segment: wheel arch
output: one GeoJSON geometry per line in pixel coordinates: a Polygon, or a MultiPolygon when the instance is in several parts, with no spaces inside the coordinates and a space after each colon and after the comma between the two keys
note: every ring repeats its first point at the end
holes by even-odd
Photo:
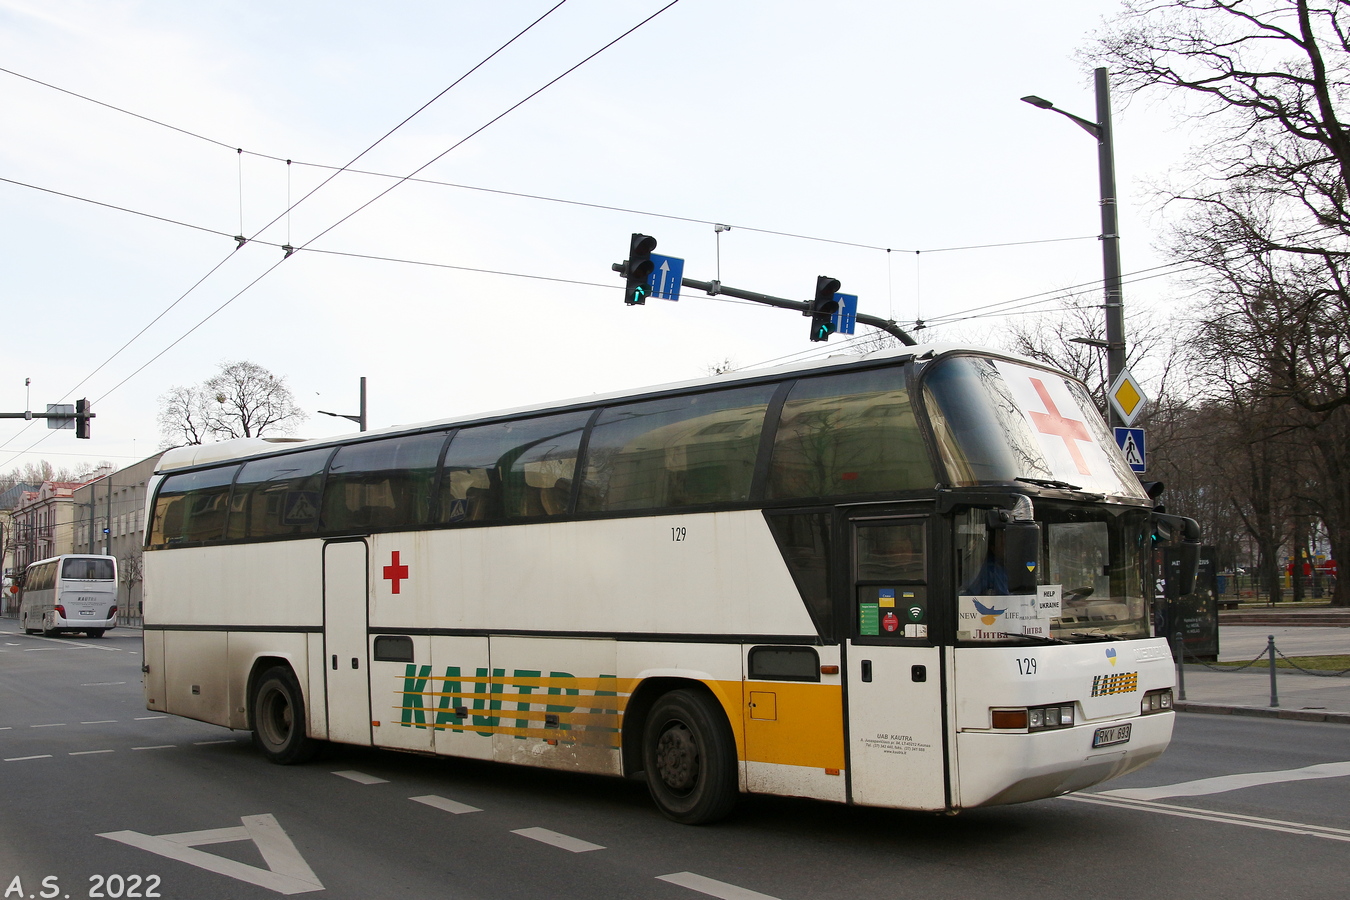
{"type": "Polygon", "coordinates": [[[255,716],[255,703],[257,686],[264,674],[274,668],[280,667],[289,669],[301,692],[301,697],[308,710],[308,698],[307,681],[288,656],[261,654],[254,658],[247,680],[245,692],[246,724],[248,730],[252,730],[256,727],[255,716]]]}
{"type": "Polygon", "coordinates": [[[724,721],[732,736],[739,760],[743,758],[743,731],[732,712],[739,707],[729,707],[724,697],[704,680],[692,676],[661,675],[644,678],[631,694],[625,707],[621,729],[621,753],[622,771],[625,777],[635,777],[643,770],[642,747],[648,714],[660,697],[675,690],[691,690],[702,695],[724,713],[724,721]]]}

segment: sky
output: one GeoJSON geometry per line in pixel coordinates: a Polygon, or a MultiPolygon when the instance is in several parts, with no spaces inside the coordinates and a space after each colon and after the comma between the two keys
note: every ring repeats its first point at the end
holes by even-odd
{"type": "MultiPolygon", "coordinates": [[[[1015,317],[971,313],[994,303],[1047,300],[1079,284],[1097,298],[1101,273],[1096,142],[1064,118],[1018,101],[1034,93],[1089,119],[1095,116],[1091,68],[1078,57],[1119,3],[1093,0],[943,4],[854,0],[609,0],[359,3],[337,0],[219,5],[152,0],[0,0],[0,306],[5,318],[0,410],[93,400],[92,439],[0,418],[0,472],[42,458],[61,468],[104,460],[127,466],[162,446],[156,414],[167,389],[203,382],[225,362],[248,359],[284,378],[308,416],[296,434],[319,438],[354,431],[352,423],[316,411],[357,412],[359,379],[366,376],[372,429],[697,378],[727,360],[740,369],[848,351],[843,335],[812,345],[800,314],[685,290],[681,300],[627,307],[611,264],[625,259],[631,232],[655,235],[659,253],[685,258],[685,276],[796,300],[809,300],[819,275],[835,276],[868,314],[934,323],[921,338],[996,344],[1015,317]]],[[[1181,306],[1176,284],[1153,274],[1166,221],[1151,187],[1182,162],[1188,138],[1165,108],[1116,99],[1114,121],[1127,315],[1166,319],[1181,306]]]]}

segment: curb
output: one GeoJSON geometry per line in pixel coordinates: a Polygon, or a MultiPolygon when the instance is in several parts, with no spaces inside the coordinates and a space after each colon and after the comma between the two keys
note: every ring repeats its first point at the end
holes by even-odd
{"type": "Polygon", "coordinates": [[[1206,714],[1270,718],[1297,721],[1321,722],[1350,725],[1350,713],[1319,710],[1242,706],[1181,701],[1174,701],[1174,709],[1179,712],[1206,714]]]}

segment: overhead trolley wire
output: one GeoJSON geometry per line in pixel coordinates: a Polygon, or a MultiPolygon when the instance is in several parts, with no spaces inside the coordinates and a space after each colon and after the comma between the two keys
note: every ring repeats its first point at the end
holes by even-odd
{"type": "MultiPolygon", "coordinates": [[[[398,175],[370,170],[352,168],[352,164],[365,153],[359,155],[346,165],[341,166],[300,160],[241,148],[233,144],[180,127],[162,121],[23,74],[1,66],[0,73],[8,74],[30,82],[141,120],[236,152],[293,166],[330,170],[337,174],[345,172],[379,178],[394,179],[400,183],[407,182],[465,190],[599,210],[702,225],[728,224],[739,230],[768,235],[890,253],[935,253],[1032,245],[1097,239],[1098,235],[1087,235],[961,246],[907,249],[886,247],[876,244],[811,235],[728,222],[724,219],[702,218],[549,196],[418,177],[411,175],[398,175]]],[[[300,201],[295,204],[289,204],[283,215],[289,213],[300,201]]],[[[416,112],[420,112],[437,99],[439,95],[416,112]]],[[[278,220],[274,218],[260,233],[278,220]]],[[[542,16],[541,20],[554,10],[556,6],[542,16]]],[[[666,9],[664,7],[652,16],[658,15],[666,9]]],[[[499,52],[507,46],[509,42],[495,52],[499,52]]],[[[406,120],[390,132],[405,124],[406,120]]],[[[328,183],[329,178],[319,185],[328,183]]],[[[472,73],[471,69],[464,77],[472,73]]]]}
{"type": "MultiPolygon", "coordinates": [[[[252,237],[241,241],[233,248],[229,254],[167,307],[72,388],[63,395],[61,399],[65,399],[77,390],[86,382],[100,371],[165,315],[176,306],[222,266],[226,261],[232,257],[235,250],[256,238],[291,211],[329,183],[340,174],[417,116],[476,71],[532,29],[567,2],[567,0],[560,0],[516,34],[457,78],[449,85],[423,104],[350,160],[346,165],[335,170],[326,179],[295,202],[288,205],[286,209],[261,228],[256,231],[252,237]]],[[[163,125],[164,123],[124,110],[60,88],[52,88],[112,109],[129,114],[153,123],[163,125]]],[[[136,212],[122,207],[116,207],[96,201],[87,200],[92,203],[129,212],[136,212]]],[[[186,224],[143,213],[135,213],[177,224],[186,224]]],[[[165,126],[195,137],[202,137],[191,132],[172,126],[165,126]]],[[[18,77],[25,78],[48,87],[54,87],[48,84],[20,75],[18,77]]],[[[200,230],[220,234],[220,232],[189,225],[200,230]]],[[[5,68],[0,70],[12,74],[19,74],[5,68]]],[[[47,190],[31,185],[22,185],[39,190],[47,190]]],[[[202,138],[217,144],[222,143],[208,138],[202,138]]],[[[5,441],[0,447],[5,446],[9,441],[5,441]]],[[[268,273],[276,266],[267,269],[268,273]]],[[[16,184],[22,184],[18,182],[10,182],[16,184]]],[[[125,378],[119,385],[125,382],[125,378]]]]}
{"type": "MultiPolygon", "coordinates": [[[[567,0],[560,0],[556,4],[499,47],[440,92],[391,129],[351,160],[346,166],[353,164],[421,112],[533,28],[567,2],[567,0]]],[[[59,399],[67,398],[106,366],[144,333],[224,265],[231,258],[236,250],[252,239],[244,240],[241,232],[237,243],[230,253],[214,266],[187,290],[113,353],[59,399]]],[[[8,69],[0,69],[7,73],[80,98],[192,136],[202,138],[202,136],[135,113],[71,92],[20,74],[8,69]]],[[[166,352],[198,328],[241,294],[240,291],[181,336],[144,365],[134,371],[131,375],[119,382],[109,391],[104,393],[100,399],[107,396],[166,352]]],[[[254,234],[254,239],[272,225],[339,175],[347,166],[333,173],[316,187],[294,203],[288,205],[287,209],[254,234]]],[[[30,427],[31,423],[1,444],[1,449],[21,435],[30,427]]],[[[277,265],[272,265],[260,276],[243,289],[246,290],[267,274],[275,269],[277,265]]],[[[51,434],[40,439],[28,448],[29,451],[51,434]]],[[[243,151],[234,147],[241,156],[243,151]]],[[[221,142],[203,138],[217,144],[221,142]]],[[[13,459],[0,465],[8,465],[13,459]]],[[[289,252],[282,259],[289,258],[289,252]]],[[[671,5],[679,0],[672,0],[671,5]]]]}
{"type": "MultiPolygon", "coordinates": [[[[677,4],[680,0],[671,0],[667,4],[581,60],[472,132],[416,170],[412,174],[419,172],[440,159],[564,78],[670,8],[677,4]]],[[[288,258],[289,254],[274,263],[163,349],[100,396],[99,401],[109,396],[232,303],[278,267],[288,258]]],[[[396,188],[397,183],[361,205],[312,237],[296,250],[304,250],[315,241],[396,188]]],[[[560,0],[559,7],[567,0],[560,0]]]]}

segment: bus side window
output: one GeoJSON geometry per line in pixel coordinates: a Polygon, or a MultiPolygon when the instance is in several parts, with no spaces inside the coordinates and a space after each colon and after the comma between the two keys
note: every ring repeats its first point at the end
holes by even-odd
{"type": "Polygon", "coordinates": [[[253,538],[314,533],[319,519],[320,489],[324,466],[332,451],[329,447],[255,460],[244,465],[234,488],[236,497],[243,493],[245,497],[232,504],[230,532],[234,538],[253,538]],[[242,519],[242,530],[235,518],[242,519]]]}
{"type": "Polygon", "coordinates": [[[802,379],[795,384],[783,407],[774,442],[767,491],[767,499],[809,498],[913,490],[931,490],[936,479],[912,408],[903,371],[892,368],[802,379]]]}
{"type": "Polygon", "coordinates": [[[440,504],[440,521],[448,523],[489,521],[518,518],[545,518],[565,514],[574,478],[580,438],[590,413],[583,411],[552,416],[498,423],[461,429],[451,442],[444,458],[440,504]]]}
{"type": "Polygon", "coordinates": [[[237,465],[171,475],[164,480],[157,494],[149,543],[153,549],[178,544],[192,544],[219,540],[224,537],[226,506],[234,476],[239,469],[237,465]]]}
{"type": "Polygon", "coordinates": [[[748,499],[767,406],[777,385],[773,384],[647,401],[604,409],[589,437],[583,487],[577,511],[614,511],[677,507],[723,502],[742,502],[748,499]]]}
{"type": "Polygon", "coordinates": [[[447,432],[435,432],[341,446],[329,466],[323,494],[323,530],[328,533],[428,525],[431,518],[432,488],[436,473],[436,464],[446,437],[447,432]]]}

